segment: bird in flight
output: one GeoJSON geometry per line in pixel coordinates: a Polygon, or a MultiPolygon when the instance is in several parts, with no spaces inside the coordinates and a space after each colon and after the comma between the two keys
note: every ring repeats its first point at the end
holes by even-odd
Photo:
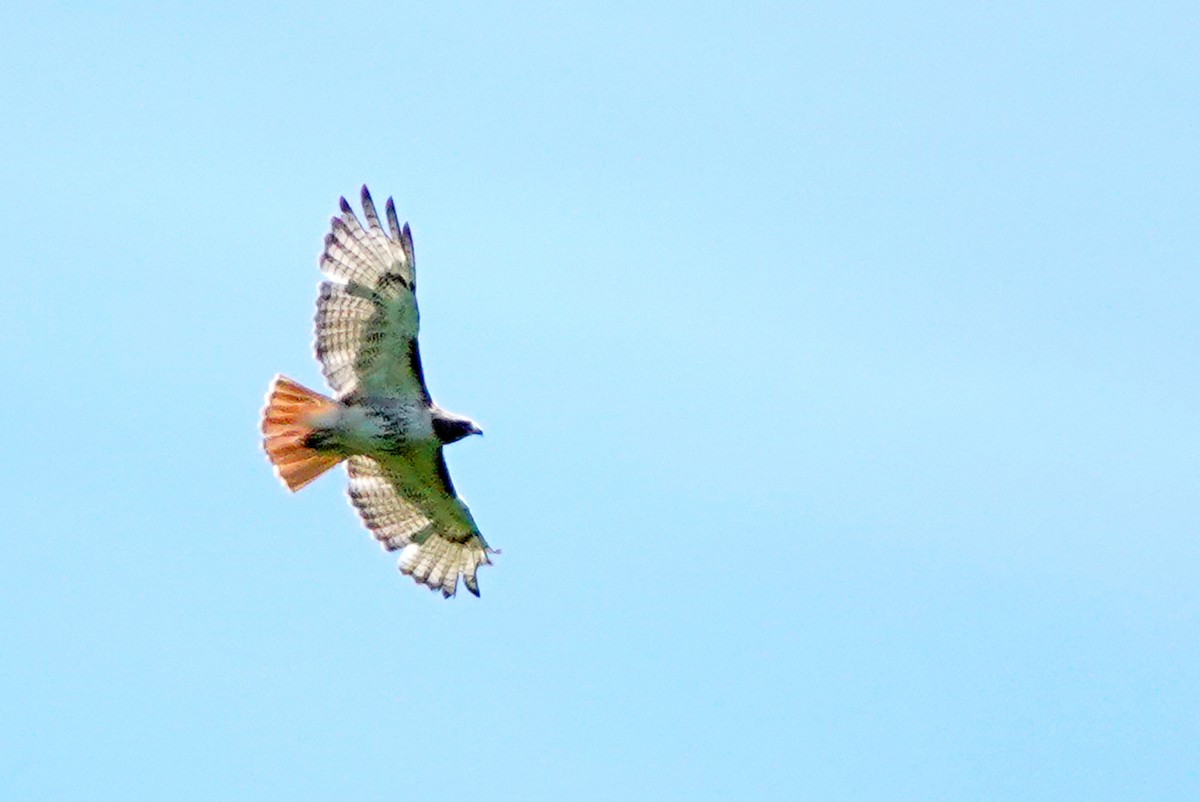
{"type": "Polygon", "coordinates": [[[473,420],[444,411],[432,399],[425,382],[417,341],[419,324],[413,242],[407,222],[401,228],[391,197],[386,202],[386,231],[365,185],[360,193],[365,226],[343,197],[318,263],[329,281],[321,282],[317,299],[315,353],[334,396],[329,398],[279,374],[270,385],[262,422],[264,448],[277,474],[291,492],[297,491],[340,462],[346,461],[350,500],[367,527],[386,550],[399,550],[398,570],[448,598],[455,594],[460,576],[469,591],[478,597],[477,568],[491,563],[492,550],[481,535],[467,506],[457,495],[447,469],[442,447],[482,431],[473,420]]]}

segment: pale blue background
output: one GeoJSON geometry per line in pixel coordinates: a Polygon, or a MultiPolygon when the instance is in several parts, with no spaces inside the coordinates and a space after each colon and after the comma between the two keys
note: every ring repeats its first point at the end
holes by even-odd
{"type": "Polygon", "coordinates": [[[1192,800],[1200,798],[1200,312],[1200,13],[1194,3],[836,4],[206,4],[29,4],[4,16],[0,177],[5,304],[0,613],[0,798],[16,800],[1192,800]],[[413,223],[422,285],[423,354],[436,398],[488,430],[450,450],[451,471],[501,557],[480,575],[484,597],[442,601],[398,575],[347,507],[341,471],[292,498],[270,474],[255,436],[262,395],[276,370],[320,387],[309,344],[318,248],[338,198],[366,181],[413,223]]]}

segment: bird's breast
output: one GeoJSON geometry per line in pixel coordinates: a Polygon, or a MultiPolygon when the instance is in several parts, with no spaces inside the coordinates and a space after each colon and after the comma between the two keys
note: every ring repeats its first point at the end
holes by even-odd
{"type": "Polygon", "coordinates": [[[389,451],[416,443],[431,440],[434,436],[431,416],[428,408],[423,404],[397,399],[366,398],[354,403],[345,405],[343,416],[344,432],[368,453],[378,450],[389,451]]]}

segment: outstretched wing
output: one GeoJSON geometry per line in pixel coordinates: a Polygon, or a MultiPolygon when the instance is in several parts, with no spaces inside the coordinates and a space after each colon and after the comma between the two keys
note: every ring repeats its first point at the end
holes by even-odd
{"type": "Polygon", "coordinates": [[[455,595],[460,575],[471,594],[480,595],[475,573],[480,565],[490,564],[489,554],[493,553],[479,532],[468,508],[457,496],[449,477],[440,446],[429,450],[410,451],[383,462],[360,454],[348,459],[349,497],[365,524],[387,550],[400,549],[398,567],[401,572],[447,597],[455,595]]]}
{"type": "Polygon", "coordinates": [[[341,215],[333,218],[320,261],[321,270],[333,281],[322,282],[317,303],[315,351],[327,381],[340,399],[357,392],[365,395],[415,397],[430,404],[417,345],[419,316],[415,295],[415,261],[411,233],[407,223],[400,227],[392,198],[386,204],[388,231],[384,230],[366,185],[362,187],[362,203],[366,226],[359,221],[344,197],[340,201],[341,215]]]}

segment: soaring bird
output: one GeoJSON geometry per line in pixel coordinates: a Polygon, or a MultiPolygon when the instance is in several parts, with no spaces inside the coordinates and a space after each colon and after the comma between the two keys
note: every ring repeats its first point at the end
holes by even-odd
{"type": "Polygon", "coordinates": [[[367,527],[386,550],[399,550],[398,570],[448,598],[455,594],[460,576],[469,591],[478,597],[477,568],[491,563],[489,547],[451,482],[442,447],[482,431],[471,419],[445,411],[433,402],[425,381],[417,342],[419,322],[413,243],[409,224],[399,225],[392,197],[386,203],[387,230],[383,227],[368,189],[362,186],[361,202],[366,224],[361,223],[344,197],[340,199],[340,216],[333,216],[318,265],[329,280],[320,284],[315,321],[315,353],[334,396],[329,398],[279,374],[270,385],[262,422],[263,446],[278,476],[293,493],[344,460],[349,477],[349,498],[367,527]]]}

